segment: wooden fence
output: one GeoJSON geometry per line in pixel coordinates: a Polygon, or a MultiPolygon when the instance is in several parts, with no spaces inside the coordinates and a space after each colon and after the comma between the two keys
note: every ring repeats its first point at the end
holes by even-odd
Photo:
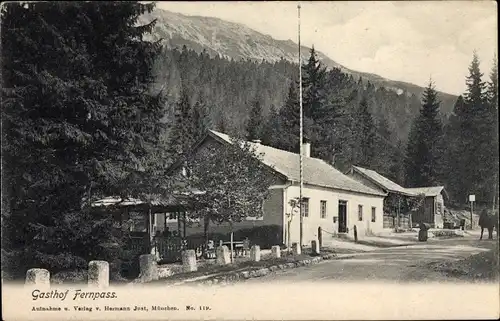
{"type": "MultiPolygon", "coordinates": [[[[397,217],[393,216],[389,214],[384,214],[383,221],[383,228],[395,228],[398,224],[398,222],[397,217]]],[[[406,229],[410,228],[410,219],[408,215],[400,215],[399,220],[400,224],[399,225],[400,228],[406,229]]]]}
{"type": "Polygon", "coordinates": [[[183,239],[179,237],[171,237],[155,236],[153,243],[153,247],[160,260],[166,262],[170,263],[182,261],[181,260],[182,251],[187,250],[195,250],[198,259],[202,256],[204,244],[203,240],[196,239],[196,240],[187,239],[183,239]]]}

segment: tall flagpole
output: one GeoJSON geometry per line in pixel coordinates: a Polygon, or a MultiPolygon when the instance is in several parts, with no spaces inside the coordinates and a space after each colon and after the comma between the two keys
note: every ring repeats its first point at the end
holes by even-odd
{"type": "Polygon", "coordinates": [[[303,204],[303,193],[302,195],[303,189],[303,116],[302,93],[302,82],[301,59],[301,52],[300,29],[300,11],[301,7],[299,2],[298,7],[298,35],[299,57],[299,93],[300,115],[300,157],[299,155],[300,161],[300,186],[299,193],[300,215],[300,248],[304,247],[303,246],[303,204]]]}

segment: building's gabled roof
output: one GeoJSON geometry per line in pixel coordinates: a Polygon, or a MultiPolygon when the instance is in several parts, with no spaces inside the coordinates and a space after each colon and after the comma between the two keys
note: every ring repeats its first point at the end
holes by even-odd
{"type": "MultiPolygon", "coordinates": [[[[306,184],[335,189],[365,194],[381,196],[385,196],[386,193],[371,188],[342,173],[324,161],[320,159],[309,157],[303,157],[303,182],[306,184]]],[[[299,154],[293,153],[257,143],[249,142],[257,154],[261,154],[263,163],[292,182],[300,182],[300,175],[299,154]]],[[[207,134],[219,142],[232,143],[232,139],[228,135],[211,130],[207,134]]]]}
{"type": "Polygon", "coordinates": [[[388,192],[400,194],[410,196],[416,196],[417,194],[403,187],[373,170],[368,169],[357,166],[352,166],[353,170],[369,180],[384,190],[388,192]]]}
{"type": "Polygon", "coordinates": [[[411,188],[407,188],[407,190],[416,194],[423,194],[426,196],[431,196],[433,197],[438,195],[442,193],[443,191],[446,196],[447,196],[444,186],[434,186],[430,187],[425,187],[411,188]]]}

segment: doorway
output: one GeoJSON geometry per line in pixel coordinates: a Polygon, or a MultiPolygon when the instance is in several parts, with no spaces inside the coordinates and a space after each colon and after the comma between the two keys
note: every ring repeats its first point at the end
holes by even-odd
{"type": "Polygon", "coordinates": [[[338,227],[338,233],[346,233],[347,231],[347,201],[339,200],[338,209],[339,218],[338,227]]]}

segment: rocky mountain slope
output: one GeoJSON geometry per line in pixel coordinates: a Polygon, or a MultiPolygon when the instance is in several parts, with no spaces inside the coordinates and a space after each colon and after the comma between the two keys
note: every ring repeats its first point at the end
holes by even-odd
{"type": "MultiPolygon", "coordinates": [[[[159,9],[151,13],[140,16],[139,24],[145,24],[157,18],[157,22],[153,33],[150,37],[150,40],[162,39],[168,47],[172,48],[185,46],[197,51],[205,50],[212,56],[218,55],[225,58],[239,60],[243,59],[258,60],[264,60],[272,62],[282,59],[294,62],[298,60],[297,44],[291,40],[284,41],[273,39],[270,35],[265,35],[243,25],[210,17],[190,16],[159,9]]],[[[344,67],[322,53],[318,51],[318,58],[329,68],[336,67],[356,78],[361,77],[377,86],[383,86],[400,94],[416,94],[419,98],[425,88],[405,82],[390,80],[374,74],[361,72],[344,67]]],[[[445,93],[439,93],[442,101],[442,112],[446,115],[452,111],[456,96],[445,93]]],[[[309,48],[302,45],[303,61],[307,61],[309,48]]]]}

